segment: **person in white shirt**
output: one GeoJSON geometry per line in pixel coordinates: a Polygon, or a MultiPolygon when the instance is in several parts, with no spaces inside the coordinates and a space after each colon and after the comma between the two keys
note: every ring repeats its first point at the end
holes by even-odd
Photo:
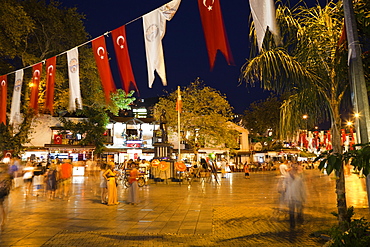
{"type": "Polygon", "coordinates": [[[281,175],[281,176],[285,177],[287,173],[289,161],[287,160],[285,160],[284,163],[280,164],[279,168],[281,175]]]}

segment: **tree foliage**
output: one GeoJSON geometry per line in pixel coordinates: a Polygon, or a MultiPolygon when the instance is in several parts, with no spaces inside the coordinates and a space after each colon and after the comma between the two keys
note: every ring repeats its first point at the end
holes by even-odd
{"type": "MultiPolygon", "coordinates": [[[[281,33],[282,45],[277,46],[272,38],[272,36],[268,31],[263,44],[263,49],[258,53],[252,54],[252,58],[246,62],[242,70],[242,77],[248,84],[260,83],[263,88],[276,91],[278,93],[289,93],[289,98],[283,102],[281,113],[281,124],[280,133],[285,137],[294,136],[302,124],[304,114],[308,114],[308,125],[329,119],[331,123],[333,150],[334,154],[331,158],[333,166],[328,168],[336,171],[338,179],[336,185],[339,221],[345,220],[346,208],[343,163],[337,162],[337,157],[341,156],[342,152],[339,130],[341,126],[341,117],[340,110],[344,105],[346,96],[349,96],[348,69],[347,65],[348,55],[346,43],[341,40],[343,25],[343,7],[341,2],[335,3],[331,1],[322,8],[319,4],[311,9],[301,4],[291,9],[283,5],[279,5],[276,14],[281,33]]],[[[254,45],[256,43],[255,30],[252,26],[250,34],[254,45]]]]}
{"type": "Polygon", "coordinates": [[[251,135],[264,136],[268,136],[268,132],[272,131],[272,138],[277,138],[278,134],[280,118],[280,111],[281,101],[275,95],[270,95],[267,99],[253,102],[244,112],[244,114],[242,118],[242,122],[245,127],[250,130],[251,135]]]}
{"type": "MultiPolygon", "coordinates": [[[[0,74],[5,74],[35,64],[53,56],[57,56],[54,102],[54,115],[64,114],[68,107],[69,91],[68,69],[65,52],[86,42],[90,36],[85,29],[83,21],[85,17],[74,8],[68,8],[61,6],[60,2],[53,0],[2,0],[0,4],[0,46],[0,74]]],[[[111,110],[115,115],[119,109],[124,109],[135,99],[131,97],[133,92],[128,95],[119,91],[113,95],[113,104],[107,106],[105,100],[94,58],[91,48],[86,45],[79,47],[79,58],[81,93],[83,100],[83,107],[87,109],[83,115],[90,117],[89,122],[97,121],[98,125],[106,123],[107,110],[111,110]]],[[[27,83],[31,81],[31,67],[24,70],[24,80],[22,88],[21,111],[24,115],[28,112],[30,88],[27,83]]],[[[39,109],[43,113],[45,96],[45,70],[41,78],[39,90],[39,109]]],[[[28,141],[27,137],[30,133],[29,123],[25,120],[20,126],[18,136],[24,136],[20,145],[28,141]]],[[[14,72],[8,75],[8,108],[6,112],[10,112],[10,102],[14,80],[14,72]]],[[[14,135],[12,126],[0,128],[0,136],[10,136],[14,135]]],[[[12,146],[8,137],[5,141],[5,146],[12,146]]],[[[97,136],[101,131],[100,129],[95,131],[97,136]]]]}
{"type": "Polygon", "coordinates": [[[76,115],[81,117],[83,119],[80,121],[73,121],[68,118],[64,117],[59,118],[63,126],[64,131],[71,131],[74,136],[80,134],[83,138],[77,143],[80,145],[91,145],[95,146],[95,153],[99,154],[103,151],[104,145],[106,141],[104,134],[107,125],[110,119],[109,114],[118,115],[119,110],[124,109],[131,109],[129,105],[136,99],[132,95],[135,91],[131,91],[128,95],[122,90],[118,88],[117,92],[111,93],[111,100],[110,104],[106,105],[98,105],[94,104],[84,107],[83,110],[77,110],[76,115]]]}
{"type": "MultiPolygon", "coordinates": [[[[226,99],[226,97],[216,90],[203,84],[198,78],[188,86],[181,89],[182,102],[181,125],[181,129],[185,134],[181,137],[196,151],[202,147],[220,147],[237,148],[237,143],[238,133],[230,127],[228,123],[232,118],[232,108],[226,99]]],[[[154,108],[154,117],[159,120],[163,109],[166,111],[167,124],[169,131],[177,133],[178,126],[176,106],[177,95],[177,91],[171,93],[166,97],[161,98],[154,108]]]]}
{"type": "MultiPolygon", "coordinates": [[[[22,145],[29,141],[29,135],[32,131],[32,124],[34,116],[34,112],[30,110],[24,114],[24,118],[21,126],[17,126],[0,124],[0,151],[7,150],[11,151],[13,156],[16,156],[26,148],[22,145]]],[[[1,151],[0,158],[2,158],[3,154],[1,151]]]]}

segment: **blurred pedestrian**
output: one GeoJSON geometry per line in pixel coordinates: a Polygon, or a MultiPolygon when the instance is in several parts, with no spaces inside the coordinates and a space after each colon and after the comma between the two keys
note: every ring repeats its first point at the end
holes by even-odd
{"type": "Polygon", "coordinates": [[[0,208],[1,220],[0,229],[2,232],[5,223],[6,213],[4,207],[4,202],[6,198],[9,194],[11,188],[12,182],[11,177],[8,172],[7,165],[3,163],[1,163],[0,166],[0,208]]]}
{"type": "Polygon", "coordinates": [[[46,190],[48,194],[48,198],[51,200],[54,200],[57,187],[57,183],[58,175],[56,164],[51,164],[45,175],[46,186],[46,190]]]}
{"type": "Polygon", "coordinates": [[[103,177],[107,180],[107,184],[108,200],[107,205],[110,206],[117,205],[119,204],[118,200],[117,189],[116,178],[116,174],[115,169],[114,171],[115,166],[113,162],[109,162],[107,166],[107,170],[103,173],[103,177]]]}
{"type": "MultiPolygon", "coordinates": [[[[36,192],[35,196],[39,196],[39,192],[43,189],[45,190],[44,182],[44,172],[43,167],[41,163],[36,163],[35,167],[34,165],[33,176],[34,174],[33,181],[33,186],[35,186],[36,192]]],[[[43,191],[45,192],[47,191],[43,191]]]]}
{"type": "Polygon", "coordinates": [[[298,171],[298,164],[293,164],[291,168],[285,177],[285,200],[289,207],[290,225],[293,229],[297,223],[303,223],[303,205],[306,199],[306,191],[302,175],[298,171]]]}
{"type": "Polygon", "coordinates": [[[9,173],[12,179],[18,177],[18,172],[20,168],[20,163],[18,158],[16,157],[12,159],[10,165],[9,169],[9,173]]]}
{"type": "Polygon", "coordinates": [[[138,177],[139,173],[138,175],[137,165],[134,163],[132,163],[129,177],[129,183],[130,185],[128,195],[128,203],[134,205],[139,203],[138,188],[138,183],[137,181],[138,177]]]}
{"type": "Polygon", "coordinates": [[[249,164],[248,166],[247,161],[244,166],[244,170],[243,168],[245,174],[245,178],[249,179],[250,177],[249,168],[249,164]]]}
{"type": "Polygon", "coordinates": [[[226,178],[226,174],[225,176],[226,172],[226,168],[227,164],[225,159],[222,159],[221,164],[221,174],[222,174],[221,178],[226,178]]]}
{"type": "Polygon", "coordinates": [[[92,163],[91,159],[88,159],[85,164],[86,170],[86,174],[89,178],[93,178],[95,174],[94,175],[95,169],[93,165],[93,161],[92,163]]]}
{"type": "Polygon", "coordinates": [[[288,160],[286,160],[281,164],[280,164],[279,168],[281,175],[281,176],[285,177],[287,173],[288,167],[288,160]]]}
{"type": "Polygon", "coordinates": [[[103,163],[102,163],[100,167],[101,167],[100,175],[100,179],[101,197],[101,203],[103,204],[107,204],[107,180],[103,175],[107,169],[107,164],[103,163]]]}
{"type": "Polygon", "coordinates": [[[60,187],[60,196],[63,197],[68,198],[69,194],[69,192],[72,180],[72,168],[71,160],[69,159],[64,159],[63,162],[63,164],[61,164],[59,173],[60,187]]]}
{"type": "Polygon", "coordinates": [[[25,167],[24,167],[23,171],[24,189],[25,191],[24,194],[26,198],[32,191],[33,179],[34,176],[33,171],[34,169],[32,161],[28,160],[25,167]]]}

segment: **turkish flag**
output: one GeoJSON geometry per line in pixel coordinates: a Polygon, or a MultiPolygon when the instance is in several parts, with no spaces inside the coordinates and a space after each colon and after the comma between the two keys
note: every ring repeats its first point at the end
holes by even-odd
{"type": "Polygon", "coordinates": [[[112,36],[112,39],[115,51],[118,66],[121,80],[124,91],[128,94],[130,90],[130,84],[132,83],[137,91],[138,92],[139,91],[137,87],[132,68],[128,49],[128,45],[126,36],[125,25],[122,26],[116,29],[111,32],[112,36]]]}
{"type": "Polygon", "coordinates": [[[38,103],[39,85],[41,77],[42,69],[42,62],[32,66],[33,70],[32,81],[31,87],[30,106],[32,108],[37,112],[38,108],[38,103]]]}
{"type": "Polygon", "coordinates": [[[350,150],[353,150],[354,149],[353,145],[355,145],[354,133],[353,128],[350,128],[350,150]]]}
{"type": "Polygon", "coordinates": [[[234,65],[234,61],[229,45],[223,21],[219,0],[198,0],[198,5],[202,22],[208,53],[211,70],[213,69],[216,57],[217,50],[220,50],[226,59],[229,65],[234,65]]]}
{"type": "Polygon", "coordinates": [[[331,133],[329,129],[327,132],[327,148],[325,149],[330,150],[332,149],[331,140],[331,133]]]}
{"type": "Polygon", "coordinates": [[[54,144],[62,144],[62,135],[54,135],[54,144]]]}
{"type": "Polygon", "coordinates": [[[346,141],[346,133],[345,129],[341,129],[341,137],[342,143],[340,144],[344,145],[346,141]]]}
{"type": "Polygon", "coordinates": [[[95,59],[98,69],[101,81],[105,95],[106,103],[110,102],[110,93],[116,91],[116,89],[112,75],[108,59],[108,55],[104,36],[100,36],[92,41],[92,47],[94,54],[95,59]]]}
{"type": "Polygon", "coordinates": [[[3,123],[5,126],[6,124],[6,120],[7,102],[7,75],[2,75],[4,76],[0,76],[0,123],[3,123]]]}
{"type": "Polygon", "coordinates": [[[47,68],[46,75],[46,91],[45,108],[47,111],[48,109],[50,113],[53,114],[53,110],[54,90],[55,79],[56,69],[56,57],[53,57],[46,60],[46,70],[47,68]]]}

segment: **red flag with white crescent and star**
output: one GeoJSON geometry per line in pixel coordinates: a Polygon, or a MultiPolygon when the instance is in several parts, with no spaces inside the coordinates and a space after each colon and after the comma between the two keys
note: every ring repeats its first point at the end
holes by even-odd
{"type": "Polygon", "coordinates": [[[54,93],[54,88],[56,69],[56,58],[55,56],[46,60],[46,93],[45,106],[45,110],[48,110],[52,116],[53,113],[53,109],[54,93]]]}
{"type": "Polygon", "coordinates": [[[6,124],[6,119],[7,101],[7,75],[2,75],[4,76],[0,76],[0,123],[3,123],[5,126],[6,124]]]}
{"type": "Polygon", "coordinates": [[[228,41],[221,11],[219,0],[198,0],[198,5],[202,22],[208,53],[211,70],[213,70],[214,65],[218,49],[223,54],[229,66],[230,65],[234,65],[234,61],[228,41]]]}
{"type": "Polygon", "coordinates": [[[35,111],[36,112],[38,111],[39,85],[41,77],[42,69],[42,62],[39,63],[32,66],[33,70],[31,87],[30,106],[31,109],[32,107],[35,111]]]}
{"type": "Polygon", "coordinates": [[[98,69],[101,81],[105,95],[106,103],[110,102],[110,93],[116,91],[116,89],[112,75],[108,59],[108,53],[106,47],[105,39],[104,36],[100,36],[92,41],[92,47],[94,54],[95,59],[98,69]]]}
{"type": "Polygon", "coordinates": [[[54,144],[62,144],[62,135],[58,134],[60,135],[54,135],[54,144]]]}
{"type": "Polygon", "coordinates": [[[131,82],[138,93],[138,91],[139,91],[135,80],[132,68],[128,49],[128,45],[126,35],[125,25],[122,26],[112,31],[112,39],[115,51],[118,66],[121,80],[124,91],[128,94],[130,90],[130,88],[131,82]]]}

